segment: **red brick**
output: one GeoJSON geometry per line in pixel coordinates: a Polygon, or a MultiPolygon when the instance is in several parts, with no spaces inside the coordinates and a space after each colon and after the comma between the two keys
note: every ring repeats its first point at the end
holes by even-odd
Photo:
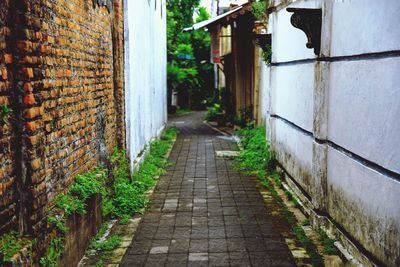
{"type": "Polygon", "coordinates": [[[21,52],[27,52],[31,50],[32,46],[32,44],[28,41],[18,41],[16,44],[17,49],[21,52]]]}
{"type": "Polygon", "coordinates": [[[8,78],[8,73],[6,68],[2,68],[4,69],[1,69],[1,76],[3,80],[7,80],[8,78]]]}
{"type": "Polygon", "coordinates": [[[30,95],[27,95],[23,97],[23,101],[25,105],[30,106],[34,105],[36,103],[35,98],[33,94],[28,94],[30,95]]]}
{"type": "Polygon", "coordinates": [[[42,163],[40,159],[36,159],[31,162],[31,166],[32,170],[37,170],[41,167],[41,163],[42,163]]]}
{"type": "Polygon", "coordinates": [[[29,136],[28,139],[30,145],[33,146],[37,144],[38,144],[39,140],[39,136],[37,135],[33,136],[29,136]]]}
{"type": "Polygon", "coordinates": [[[41,113],[39,108],[35,107],[27,109],[24,112],[24,118],[28,119],[32,119],[38,117],[40,114],[41,113]]]}
{"type": "Polygon", "coordinates": [[[1,28],[0,29],[0,35],[9,36],[11,32],[10,28],[9,28],[5,26],[1,28]]]}
{"type": "Polygon", "coordinates": [[[13,58],[11,54],[4,54],[3,57],[3,62],[6,64],[11,64],[13,62],[13,58]]]}
{"type": "Polygon", "coordinates": [[[37,123],[35,122],[27,122],[25,125],[26,128],[28,132],[32,132],[31,133],[36,131],[38,128],[37,123]]]}
{"type": "Polygon", "coordinates": [[[25,93],[31,93],[33,90],[32,85],[29,83],[25,83],[23,87],[25,93]]]}
{"type": "Polygon", "coordinates": [[[33,69],[31,68],[22,68],[22,73],[23,73],[25,77],[29,78],[33,78],[34,76],[33,69]]]}

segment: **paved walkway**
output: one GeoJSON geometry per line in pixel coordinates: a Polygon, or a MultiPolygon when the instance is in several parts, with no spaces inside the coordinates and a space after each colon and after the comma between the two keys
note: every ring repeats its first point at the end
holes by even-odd
{"type": "Polygon", "coordinates": [[[232,166],[233,162],[227,159],[216,157],[215,150],[237,150],[236,145],[208,127],[202,121],[203,113],[195,113],[187,116],[175,119],[176,124],[180,131],[179,136],[174,146],[169,159],[172,165],[168,169],[167,174],[161,177],[155,189],[151,202],[151,207],[144,215],[135,235],[132,243],[126,253],[120,266],[281,266],[296,266],[286,244],[280,234],[276,231],[262,197],[252,180],[234,170],[232,166]]]}

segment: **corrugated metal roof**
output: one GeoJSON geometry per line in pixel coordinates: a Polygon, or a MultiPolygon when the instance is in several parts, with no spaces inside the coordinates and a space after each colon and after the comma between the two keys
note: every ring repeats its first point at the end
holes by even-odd
{"type": "Polygon", "coordinates": [[[249,5],[249,3],[245,3],[225,13],[201,22],[195,24],[191,27],[189,27],[182,30],[185,31],[197,30],[199,29],[210,25],[216,23],[230,15],[231,15],[240,11],[244,8],[245,5],[249,5]]]}

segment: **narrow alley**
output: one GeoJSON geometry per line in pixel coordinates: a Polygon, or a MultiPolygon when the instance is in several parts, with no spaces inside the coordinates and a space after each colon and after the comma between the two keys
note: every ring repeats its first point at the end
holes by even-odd
{"type": "Polygon", "coordinates": [[[350,0],[36,0],[0,0],[0,267],[236,266],[367,267],[400,267],[400,27],[400,0],[350,0]]]}
{"type": "Polygon", "coordinates": [[[263,199],[252,179],[234,170],[232,160],[215,156],[218,150],[237,150],[236,144],[212,129],[202,122],[204,114],[200,112],[176,119],[171,123],[176,125],[180,132],[169,158],[171,164],[166,175],[161,177],[152,196],[149,210],[145,213],[132,242],[120,266],[273,266],[295,266],[292,257],[284,240],[274,226],[263,199]]]}

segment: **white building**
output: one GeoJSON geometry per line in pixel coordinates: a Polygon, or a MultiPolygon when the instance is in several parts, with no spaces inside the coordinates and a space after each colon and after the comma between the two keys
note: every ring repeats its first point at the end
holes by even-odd
{"type": "Polygon", "coordinates": [[[320,0],[298,1],[274,1],[269,11],[269,31],[272,35],[272,64],[264,67],[262,79],[263,89],[262,105],[272,149],[287,175],[289,182],[309,208],[315,224],[324,225],[347,246],[360,262],[367,264],[362,254],[367,255],[376,265],[400,266],[400,67],[400,0],[377,1],[365,0],[324,1],[320,0]],[[310,36],[308,41],[305,32],[310,36]]]}
{"type": "Polygon", "coordinates": [[[158,136],[161,132],[167,120],[167,113],[166,56],[166,4],[165,0],[134,1],[126,0],[124,2],[125,34],[125,60],[126,120],[126,133],[127,151],[131,161],[132,169],[135,165],[135,162],[150,140],[158,136]]]}

